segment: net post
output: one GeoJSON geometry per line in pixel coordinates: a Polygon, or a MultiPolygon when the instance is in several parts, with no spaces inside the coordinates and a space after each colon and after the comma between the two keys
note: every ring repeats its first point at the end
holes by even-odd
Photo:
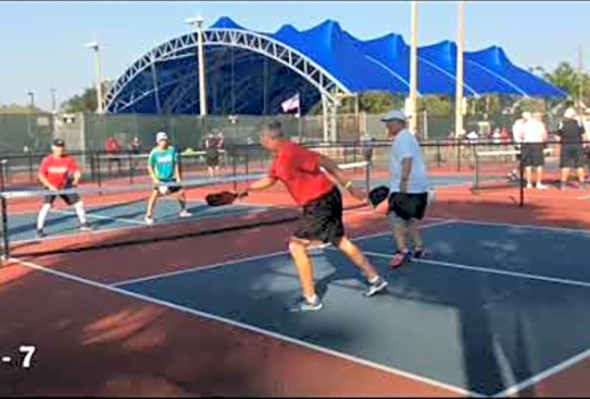
{"type": "Polygon", "coordinates": [[[371,187],[370,172],[370,163],[367,161],[365,165],[365,187],[367,195],[370,191],[371,187]]]}
{"type": "Polygon", "coordinates": [[[28,153],[28,157],[29,175],[29,181],[32,182],[34,181],[33,174],[33,157],[32,152],[29,151],[28,153]]]}
{"type": "MultiPolygon", "coordinates": [[[[232,161],[233,177],[235,178],[237,175],[237,156],[238,151],[237,147],[234,147],[232,150],[232,161]]],[[[234,191],[237,191],[237,181],[234,179],[233,183],[234,191]]]]}
{"type": "Polygon", "coordinates": [[[96,168],[94,156],[94,153],[90,153],[89,161],[90,163],[90,178],[92,182],[96,182],[96,168]]]}
{"type": "Polygon", "coordinates": [[[480,171],[480,164],[478,152],[477,150],[474,150],[475,168],[474,179],[474,183],[472,191],[477,194],[478,192],[479,194],[480,182],[480,175],[479,177],[480,171]]]}
{"type": "Polygon", "coordinates": [[[0,192],[4,192],[5,190],[6,181],[5,168],[7,161],[6,159],[1,159],[0,162],[0,192]]]}
{"type": "Polygon", "coordinates": [[[249,149],[248,145],[245,149],[245,175],[248,176],[249,174],[249,149]]]}
{"type": "MultiPolygon", "coordinates": [[[[101,175],[102,175],[101,171],[100,152],[96,152],[95,154],[96,156],[97,176],[97,185],[99,188],[102,187],[102,179],[101,175]]],[[[102,194],[100,191],[99,196],[102,196],[102,194]]]]}
{"type": "Polygon", "coordinates": [[[11,254],[10,253],[9,239],[8,230],[8,216],[6,199],[3,194],[0,199],[1,205],[1,221],[2,227],[1,231],[2,235],[2,259],[1,266],[5,266],[9,259],[11,254]]]}
{"type": "Polygon", "coordinates": [[[180,176],[184,176],[183,167],[183,154],[178,147],[177,149],[176,147],[178,161],[178,165],[180,176]]]}
{"type": "Polygon", "coordinates": [[[459,140],[457,138],[457,140],[455,143],[457,150],[457,172],[460,172],[461,168],[461,148],[462,146],[459,140]]]}
{"type": "Polygon", "coordinates": [[[132,163],[133,161],[132,157],[132,153],[129,149],[127,152],[128,158],[129,176],[129,181],[131,185],[133,182],[133,168],[134,168],[132,163]]]}

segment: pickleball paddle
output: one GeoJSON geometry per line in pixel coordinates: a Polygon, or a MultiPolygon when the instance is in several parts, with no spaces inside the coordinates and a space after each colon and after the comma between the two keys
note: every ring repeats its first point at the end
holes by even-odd
{"type": "Polygon", "coordinates": [[[372,189],[369,193],[369,200],[372,206],[376,207],[381,203],[387,199],[389,195],[389,188],[386,186],[379,186],[377,187],[372,189]]]}
{"type": "Polygon", "coordinates": [[[234,192],[224,191],[209,194],[205,197],[206,203],[210,206],[221,206],[233,204],[236,199],[247,196],[247,193],[242,195],[241,196],[234,192]]]}

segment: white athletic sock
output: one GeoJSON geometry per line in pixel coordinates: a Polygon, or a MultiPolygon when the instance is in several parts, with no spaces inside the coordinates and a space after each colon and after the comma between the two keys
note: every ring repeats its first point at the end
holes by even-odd
{"type": "Polygon", "coordinates": [[[45,203],[47,204],[43,204],[43,205],[39,212],[37,223],[37,229],[41,231],[44,227],[45,220],[51,208],[51,204],[45,203]]]}
{"type": "Polygon", "coordinates": [[[85,225],[87,222],[86,214],[85,213],[84,206],[82,201],[80,201],[75,204],[74,203],[74,207],[78,216],[79,220],[82,225],[85,225]]]}
{"type": "Polygon", "coordinates": [[[318,298],[315,294],[311,297],[306,298],[307,302],[310,303],[314,303],[316,302],[318,298]]]}
{"type": "Polygon", "coordinates": [[[369,283],[372,284],[376,283],[380,279],[379,275],[375,275],[373,278],[369,279],[368,280],[369,283]]]}

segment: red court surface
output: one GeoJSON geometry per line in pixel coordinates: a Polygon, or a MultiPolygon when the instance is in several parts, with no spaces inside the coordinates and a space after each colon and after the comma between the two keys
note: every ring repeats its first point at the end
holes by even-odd
{"type": "MultiPolygon", "coordinates": [[[[37,349],[31,369],[5,366],[0,375],[0,395],[178,396],[464,396],[468,393],[407,373],[381,368],[377,365],[251,331],[118,289],[111,283],[285,251],[292,223],[274,225],[210,235],[187,236],[173,240],[97,250],[26,258],[15,256],[9,267],[0,268],[0,355],[15,354],[20,345],[35,345],[37,349]]],[[[431,207],[426,224],[443,223],[450,220],[471,220],[489,223],[589,230],[590,226],[590,201],[577,198],[582,195],[576,190],[564,193],[554,190],[527,193],[526,207],[520,209],[513,199],[519,195],[516,189],[494,190],[476,196],[464,188],[438,189],[436,203],[431,207]]],[[[588,352],[539,376],[529,384],[506,393],[512,396],[590,396],[590,347],[588,352]]],[[[389,231],[384,214],[365,208],[348,211],[345,218],[351,236],[358,237],[389,231]]],[[[253,204],[288,205],[283,192],[278,191],[252,195],[246,202],[253,204]]]]}

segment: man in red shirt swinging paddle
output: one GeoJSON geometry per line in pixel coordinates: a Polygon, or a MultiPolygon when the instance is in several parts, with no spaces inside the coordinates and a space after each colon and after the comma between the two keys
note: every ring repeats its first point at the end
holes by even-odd
{"type": "Polygon", "coordinates": [[[335,162],[329,158],[290,141],[284,135],[279,122],[273,122],[265,126],[262,135],[262,145],[268,150],[274,153],[275,157],[268,176],[257,181],[237,195],[243,195],[250,191],[259,191],[271,188],[278,180],[283,183],[297,204],[303,206],[303,213],[290,240],[289,249],[297,268],[303,292],[303,297],[292,310],[297,311],[316,311],[321,309],[323,305],[315,290],[312,264],[306,249],[315,242],[331,243],[342,251],[365,275],[369,286],[364,296],[372,296],[386,288],[387,282],[381,278],[357,246],[345,236],[343,221],[343,209],[341,193],[338,188],[332,181],[336,181],[352,195],[361,200],[366,199],[352,187],[352,182],[345,178],[335,162]]]}
{"type": "MultiPolygon", "coordinates": [[[[38,175],[39,180],[47,190],[56,191],[74,188],[76,187],[82,175],[75,159],[69,156],[65,152],[65,142],[61,139],[54,139],[52,147],[52,153],[43,159],[38,175]]],[[[72,193],[58,195],[67,205],[74,206],[79,219],[81,231],[87,231],[92,229],[87,220],[83,203],[78,194],[72,193]]],[[[44,229],[45,220],[56,198],[57,194],[49,194],[44,197],[44,202],[38,216],[37,225],[37,236],[41,238],[45,236],[44,229]]]]}

